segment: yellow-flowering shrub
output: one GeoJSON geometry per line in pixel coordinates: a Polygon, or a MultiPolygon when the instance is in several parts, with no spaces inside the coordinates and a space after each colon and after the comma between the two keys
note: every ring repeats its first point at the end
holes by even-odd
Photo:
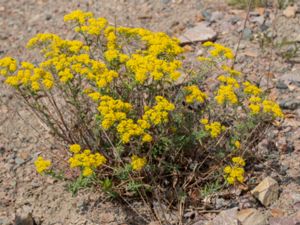
{"type": "MultiPolygon", "coordinates": [[[[277,118],[283,117],[282,111],[275,102],[268,100],[261,89],[245,79],[242,73],[229,66],[234,55],[231,49],[216,43],[208,42],[203,44],[207,51],[207,57],[199,57],[198,66],[192,70],[183,64],[183,51],[178,40],[160,32],[153,32],[146,29],[110,26],[105,18],[95,18],[92,13],[78,10],[65,16],[64,20],[69,23],[82,38],[75,40],[66,40],[54,34],[39,34],[29,40],[27,48],[39,50],[43,58],[40,63],[20,62],[10,57],[0,58],[0,72],[6,84],[15,88],[17,94],[33,111],[36,116],[50,128],[53,134],[69,147],[68,155],[62,154],[61,160],[68,158],[65,162],[71,170],[80,171],[71,190],[75,190],[85,179],[95,184],[102,184],[102,188],[107,192],[121,195],[125,192],[131,191],[135,193],[143,194],[168,190],[175,195],[179,190],[189,194],[214,179],[222,179],[224,171],[226,183],[244,182],[244,172],[245,160],[240,156],[253,146],[253,134],[263,130],[266,124],[277,118]],[[210,89],[207,80],[214,76],[217,87],[210,89]],[[222,171],[222,163],[231,160],[231,164],[222,171]]],[[[38,173],[49,170],[51,162],[39,157],[35,163],[38,173]]]]}

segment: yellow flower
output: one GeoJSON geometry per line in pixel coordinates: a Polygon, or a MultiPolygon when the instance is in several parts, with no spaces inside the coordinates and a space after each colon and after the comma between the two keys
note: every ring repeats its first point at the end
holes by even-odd
{"type": "MultiPolygon", "coordinates": [[[[212,138],[215,138],[219,136],[224,129],[225,131],[225,127],[223,126],[218,122],[213,122],[209,124],[207,123],[204,127],[206,131],[209,131],[212,138]]],[[[204,122],[206,122],[205,120],[204,122]]]]}
{"type": "Polygon", "coordinates": [[[143,169],[147,162],[148,161],[144,158],[141,158],[135,155],[134,154],[131,158],[131,163],[132,169],[136,171],[141,171],[139,170],[143,169]]]}
{"type": "Polygon", "coordinates": [[[244,87],[244,91],[246,94],[250,94],[256,96],[260,95],[262,92],[262,90],[256,86],[252,84],[248,81],[247,81],[243,83],[244,87]]]}
{"type": "Polygon", "coordinates": [[[43,157],[39,156],[35,161],[34,163],[36,168],[37,172],[41,174],[42,173],[45,171],[47,171],[51,165],[51,161],[49,160],[44,160],[43,157]]]}
{"type": "Polygon", "coordinates": [[[238,149],[242,146],[241,145],[239,141],[235,141],[235,143],[234,144],[237,149],[238,149]]]}
{"type": "Polygon", "coordinates": [[[243,158],[239,157],[234,157],[232,158],[232,162],[233,162],[241,166],[245,166],[245,162],[243,158]]]}
{"type": "Polygon", "coordinates": [[[79,144],[72,144],[74,145],[70,145],[69,149],[72,153],[76,153],[75,154],[80,152],[81,150],[81,148],[79,144]]]}
{"type": "Polygon", "coordinates": [[[200,120],[200,123],[204,125],[208,124],[208,119],[204,118],[200,120]]]}
{"type": "Polygon", "coordinates": [[[234,184],[235,180],[233,177],[230,176],[226,178],[227,182],[230,184],[234,184]]]}
{"type": "Polygon", "coordinates": [[[226,166],[224,169],[224,173],[229,174],[231,171],[232,170],[230,166],[226,166]]]}
{"type": "Polygon", "coordinates": [[[232,85],[221,85],[218,90],[215,99],[217,102],[217,103],[221,105],[227,102],[234,104],[238,103],[238,98],[234,91],[234,89],[232,85]]]}
{"type": "Polygon", "coordinates": [[[271,113],[276,117],[284,117],[284,116],[278,104],[272,101],[266,100],[264,100],[262,104],[263,106],[263,111],[266,113],[271,113]]]}
{"type": "Polygon", "coordinates": [[[186,97],[186,102],[188,103],[192,103],[196,102],[203,103],[207,97],[207,95],[203,92],[195,85],[190,85],[192,86],[188,86],[184,88],[189,94],[186,97]]]}
{"type": "Polygon", "coordinates": [[[82,175],[85,177],[89,176],[93,174],[93,170],[89,167],[85,167],[82,172],[82,175]]]}
{"type": "Polygon", "coordinates": [[[142,142],[151,142],[153,138],[152,137],[151,135],[147,134],[145,134],[142,138],[142,142]]]}
{"type": "Polygon", "coordinates": [[[254,115],[259,113],[260,111],[260,107],[261,109],[260,105],[256,104],[249,104],[249,106],[248,106],[251,111],[252,115],[253,113],[254,115]]]}

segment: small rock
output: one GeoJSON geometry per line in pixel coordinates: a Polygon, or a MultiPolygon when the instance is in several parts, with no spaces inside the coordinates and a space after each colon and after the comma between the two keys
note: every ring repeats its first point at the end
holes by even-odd
{"type": "Polygon", "coordinates": [[[244,209],[238,212],[237,217],[239,221],[240,221],[242,225],[266,225],[266,216],[257,210],[253,208],[248,208],[250,209],[244,209]]]}
{"type": "Polygon", "coordinates": [[[211,19],[212,13],[211,12],[206,10],[202,10],[201,15],[202,13],[203,18],[207,21],[210,21],[211,19]]]}
{"type": "Polygon", "coordinates": [[[294,18],[296,14],[298,9],[297,6],[298,5],[293,5],[295,6],[289,6],[283,11],[283,15],[288,18],[294,18]]]}
{"type": "Polygon", "coordinates": [[[176,223],[178,219],[175,213],[169,210],[167,206],[163,204],[158,202],[154,202],[153,204],[153,208],[156,215],[159,219],[163,221],[166,220],[168,222],[172,223],[176,223]]]}
{"type": "Polygon", "coordinates": [[[15,163],[19,166],[25,163],[25,162],[26,161],[21,158],[17,157],[15,160],[15,163]]]}
{"type": "Polygon", "coordinates": [[[285,99],[279,102],[280,107],[283,109],[295,110],[300,107],[300,100],[292,98],[288,98],[290,99],[285,99]]]}
{"type": "Polygon", "coordinates": [[[228,22],[232,24],[233,25],[234,25],[242,19],[238,16],[234,16],[230,18],[229,18],[228,22]]]}
{"type": "Polygon", "coordinates": [[[298,212],[294,214],[287,217],[273,217],[269,218],[269,224],[272,225],[296,225],[300,224],[300,211],[298,211],[298,212]]]}
{"type": "Polygon", "coordinates": [[[210,222],[206,225],[238,225],[237,215],[238,211],[238,208],[236,207],[234,208],[222,211],[210,222]]]}
{"type": "Polygon", "coordinates": [[[224,18],[224,16],[223,12],[217,11],[212,13],[211,12],[211,16],[209,21],[211,22],[215,22],[220,20],[224,18]]]}
{"type": "Polygon", "coordinates": [[[280,77],[279,80],[282,80],[284,82],[289,82],[294,84],[300,86],[300,70],[298,69],[299,70],[295,70],[287,73],[280,77]]]}
{"type": "Polygon", "coordinates": [[[276,88],[279,89],[288,89],[288,87],[283,80],[278,80],[278,82],[276,84],[276,88]]]}
{"type": "Polygon", "coordinates": [[[167,4],[171,2],[171,0],[162,0],[160,1],[164,4],[167,4]]]}
{"type": "Polygon", "coordinates": [[[215,208],[217,209],[221,209],[222,208],[228,204],[229,203],[222,198],[217,198],[215,204],[215,208]]]}
{"type": "Polygon", "coordinates": [[[196,54],[196,56],[202,56],[204,53],[203,49],[199,49],[196,54]]]}
{"type": "Polygon", "coordinates": [[[277,182],[277,181],[270,177],[266,177],[263,181],[258,184],[251,192],[251,194],[259,200],[264,206],[268,206],[275,202],[278,198],[279,192],[279,186],[277,182]]]}
{"type": "Polygon", "coordinates": [[[253,38],[253,34],[251,29],[247,28],[246,27],[243,31],[243,39],[247,40],[251,40],[253,38]]]}
{"type": "Polygon", "coordinates": [[[283,212],[282,210],[277,208],[273,208],[273,210],[272,208],[270,212],[273,218],[274,217],[283,217],[285,213],[284,214],[284,210],[283,212]]]}
{"type": "Polygon", "coordinates": [[[46,20],[48,21],[52,19],[52,15],[51,14],[47,14],[49,15],[46,15],[46,20]]]}
{"type": "Polygon", "coordinates": [[[258,16],[250,18],[250,22],[255,23],[259,25],[263,25],[265,20],[264,16],[258,16]]]}
{"type": "Polygon", "coordinates": [[[36,224],[31,214],[32,213],[28,213],[28,214],[17,215],[16,218],[15,225],[34,225],[36,224]]]}
{"type": "Polygon", "coordinates": [[[179,37],[181,44],[186,44],[195,42],[199,42],[212,41],[216,39],[217,35],[217,34],[212,28],[208,27],[206,23],[204,22],[200,22],[202,23],[198,23],[195,27],[192,28],[187,30],[184,34],[179,37]]]}

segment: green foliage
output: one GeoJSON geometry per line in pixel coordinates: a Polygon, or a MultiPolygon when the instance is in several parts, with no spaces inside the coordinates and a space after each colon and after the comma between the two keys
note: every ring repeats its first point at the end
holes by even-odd
{"type": "Polygon", "coordinates": [[[79,190],[87,188],[92,186],[91,185],[95,182],[95,177],[93,176],[86,177],[82,176],[79,176],[79,177],[68,185],[68,189],[72,194],[74,197],[78,192],[79,190]]]}
{"type": "Polygon", "coordinates": [[[221,190],[223,186],[218,179],[214,181],[209,183],[205,184],[203,188],[201,188],[200,193],[201,197],[204,198],[209,196],[221,190]]]}

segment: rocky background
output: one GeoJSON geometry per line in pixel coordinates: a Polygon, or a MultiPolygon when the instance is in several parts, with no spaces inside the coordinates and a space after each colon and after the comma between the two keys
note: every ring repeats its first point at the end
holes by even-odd
{"type": "MultiPolygon", "coordinates": [[[[293,225],[300,224],[300,52],[300,2],[295,0],[295,4],[279,9],[275,7],[255,8],[250,12],[246,27],[243,25],[248,12],[228,6],[225,1],[219,0],[90,0],[83,1],[67,0],[0,0],[0,57],[13,56],[20,60],[31,59],[35,57],[27,52],[24,46],[31,37],[40,32],[55,32],[66,38],[72,38],[74,34],[63,24],[63,15],[75,9],[92,11],[98,16],[105,17],[113,24],[128,26],[143,27],[156,31],[163,31],[173,36],[179,37],[186,51],[187,57],[194,58],[202,54],[201,43],[206,40],[215,40],[235,49],[241,36],[236,68],[247,74],[247,78],[255,82],[264,89],[268,89],[272,98],[278,100],[287,117],[281,124],[270,129],[254,151],[262,160],[256,166],[252,175],[253,185],[241,190],[229,190],[230,193],[215,193],[204,198],[203,207],[185,209],[183,224],[198,225],[210,224],[217,225],[235,225],[239,224],[248,225],[293,225]]],[[[14,95],[12,91],[0,82],[0,225],[16,224],[21,225],[84,225],[106,224],[111,225],[176,224],[178,212],[162,213],[162,206],[153,209],[160,222],[149,219],[148,208],[141,203],[133,202],[128,205],[107,202],[104,196],[96,190],[83,190],[74,198],[66,189],[66,183],[54,181],[50,178],[38,176],[32,163],[40,152],[46,151],[54,157],[62,149],[51,137],[45,128],[25,107],[14,95]],[[166,217],[168,221],[162,222],[166,217]]]]}

